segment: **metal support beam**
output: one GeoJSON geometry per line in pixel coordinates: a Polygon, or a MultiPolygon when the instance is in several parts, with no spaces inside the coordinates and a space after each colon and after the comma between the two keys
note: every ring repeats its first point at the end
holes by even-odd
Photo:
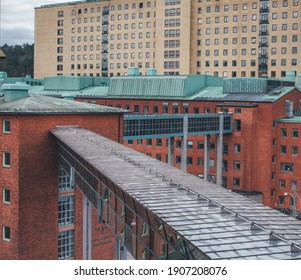
{"type": "Polygon", "coordinates": [[[120,241],[118,237],[116,237],[115,240],[116,245],[115,246],[115,260],[120,260],[120,241]]]}
{"type": "Polygon", "coordinates": [[[174,162],[174,137],[169,137],[168,140],[168,164],[172,166],[173,166],[174,162]]]}
{"type": "Polygon", "coordinates": [[[188,130],[188,115],[184,115],[183,120],[183,134],[181,146],[181,170],[185,172],[186,172],[187,166],[187,148],[188,130]]]}
{"type": "Polygon", "coordinates": [[[223,114],[221,114],[219,120],[219,133],[217,141],[217,172],[216,176],[217,176],[216,180],[216,184],[219,186],[223,185],[222,184],[222,164],[223,146],[223,132],[224,122],[224,118],[223,114]]]}
{"type": "Polygon", "coordinates": [[[209,180],[209,159],[210,143],[210,135],[208,134],[209,135],[205,135],[204,150],[204,180],[207,181],[209,180]]]}
{"type": "Polygon", "coordinates": [[[83,196],[83,260],[86,260],[87,258],[87,198],[84,194],[83,196]]]}
{"type": "Polygon", "coordinates": [[[87,207],[88,205],[88,260],[91,260],[92,258],[92,204],[89,200],[87,207]]]}

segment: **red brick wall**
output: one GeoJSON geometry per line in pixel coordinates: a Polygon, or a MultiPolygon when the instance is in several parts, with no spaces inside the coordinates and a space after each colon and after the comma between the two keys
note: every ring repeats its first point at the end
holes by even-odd
{"type": "Polygon", "coordinates": [[[19,234],[18,225],[19,221],[18,217],[19,199],[19,191],[18,187],[19,179],[18,167],[19,163],[19,119],[14,116],[0,116],[0,123],[1,127],[0,132],[0,156],[1,160],[0,171],[0,228],[1,232],[0,245],[0,259],[18,259],[18,254],[19,234]],[[2,168],[3,158],[2,151],[11,152],[11,168],[2,168]],[[10,227],[11,242],[7,242],[3,240],[2,226],[6,226],[10,227]],[[2,133],[3,130],[2,125],[4,120],[9,120],[11,123],[11,134],[6,134],[2,133]],[[3,189],[6,188],[10,190],[10,204],[3,204],[3,189]]]}
{"type": "MultiPolygon", "coordinates": [[[[260,103],[252,102],[258,107],[242,107],[241,114],[235,114],[235,107],[229,107],[229,112],[233,112],[233,119],[241,119],[242,123],[242,132],[234,132],[230,135],[224,135],[224,143],[228,144],[229,155],[223,156],[223,160],[228,160],[228,172],[223,172],[223,176],[227,176],[227,187],[241,190],[258,191],[263,193],[263,203],[271,207],[275,207],[275,200],[271,195],[271,189],[276,187],[276,182],[271,179],[272,172],[278,172],[279,167],[272,163],[272,155],[278,153],[279,147],[272,147],[272,142],[273,138],[278,137],[278,127],[273,129],[273,121],[285,117],[285,100],[289,100],[294,102],[294,109],[299,109],[300,91],[293,90],[277,101],[272,103],[260,103]],[[240,170],[233,170],[233,160],[239,160],[241,164],[240,170]],[[233,177],[240,178],[241,187],[233,187],[233,177]],[[234,153],[234,143],[241,144],[241,153],[238,154],[234,153]]],[[[120,99],[84,99],[90,102],[93,100],[98,104],[107,105],[124,108],[128,104],[132,113],[134,109],[134,105],[139,105],[140,113],[143,113],[144,106],[148,106],[150,115],[153,111],[153,107],[158,105],[158,113],[162,114],[163,103],[168,102],[168,113],[172,113],[173,103],[178,103],[179,113],[183,113],[183,107],[184,103],[188,103],[188,113],[194,113],[194,108],[199,108],[199,113],[204,113],[205,108],[210,108],[211,114],[222,109],[216,105],[221,104],[227,105],[225,102],[207,101],[200,101],[158,100],[120,99]]],[[[142,140],[142,145],[138,145],[135,139],[132,144],[128,144],[126,140],[124,144],[139,151],[154,157],[158,154],[161,154],[162,161],[166,162],[166,156],[168,153],[168,149],[166,145],[166,139],[162,139],[162,146],[156,146],[156,139],[153,139],[150,146],[146,145],[146,140],[142,140]]],[[[203,174],[203,166],[197,166],[197,158],[204,158],[204,151],[197,149],[198,140],[204,142],[204,136],[189,137],[193,142],[193,148],[187,150],[187,156],[193,158],[193,164],[187,167],[187,171],[195,175],[199,174],[203,174]]],[[[216,175],[216,161],[215,166],[210,168],[210,175],[216,175]]],[[[175,148],[175,158],[181,155],[181,148],[175,148]]],[[[216,147],[215,150],[210,152],[210,158],[216,160],[216,147]]],[[[209,140],[216,143],[216,136],[212,135],[209,140]]],[[[181,168],[181,165],[174,162],[175,167],[181,168]]],[[[252,104],[249,102],[240,102],[240,104],[252,104]]],[[[83,101],[83,99],[78,99],[78,101],[83,101]]],[[[175,138],[176,141],[181,138],[175,138]]]]}
{"type": "Polygon", "coordinates": [[[1,208],[8,208],[5,212],[1,210],[2,220],[6,222],[11,226],[12,237],[11,242],[3,243],[2,237],[0,243],[0,258],[27,259],[57,259],[58,233],[58,180],[57,176],[58,172],[55,149],[55,142],[49,131],[59,125],[77,125],[103,135],[116,141],[118,140],[118,129],[116,129],[122,121],[119,120],[119,115],[107,114],[109,115],[55,115],[33,116],[19,116],[12,121],[12,135],[2,135],[2,137],[7,136],[7,146],[12,150],[12,168],[5,170],[1,168],[2,175],[1,178],[11,178],[7,182],[1,179],[1,189],[6,184],[10,184],[12,200],[11,206],[1,205],[1,208]]]}

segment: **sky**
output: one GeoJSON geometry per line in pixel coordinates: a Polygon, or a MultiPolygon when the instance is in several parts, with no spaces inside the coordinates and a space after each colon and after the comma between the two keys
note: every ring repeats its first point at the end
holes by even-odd
{"type": "Polygon", "coordinates": [[[65,1],[67,0],[0,0],[0,46],[5,44],[12,45],[21,45],[25,43],[33,44],[34,40],[34,7],[38,7],[45,4],[50,4],[64,2],[69,2],[73,0],[65,1]]]}

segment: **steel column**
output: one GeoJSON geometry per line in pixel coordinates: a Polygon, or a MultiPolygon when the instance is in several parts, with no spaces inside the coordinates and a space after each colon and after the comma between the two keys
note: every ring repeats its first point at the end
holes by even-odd
{"type": "Polygon", "coordinates": [[[174,162],[174,137],[169,137],[168,140],[168,164],[172,166],[173,166],[174,162]]]}
{"type": "Polygon", "coordinates": [[[216,184],[219,186],[223,185],[222,184],[222,164],[223,146],[223,134],[224,118],[223,114],[221,114],[219,120],[219,133],[217,141],[217,165],[216,184]]]}
{"type": "Polygon", "coordinates": [[[186,172],[187,166],[187,148],[188,130],[188,115],[184,115],[183,120],[183,134],[181,146],[181,170],[185,172],[186,172]]]}
{"type": "Polygon", "coordinates": [[[205,135],[204,150],[204,176],[203,176],[205,181],[208,181],[209,179],[209,159],[210,143],[210,135],[205,135]]]}

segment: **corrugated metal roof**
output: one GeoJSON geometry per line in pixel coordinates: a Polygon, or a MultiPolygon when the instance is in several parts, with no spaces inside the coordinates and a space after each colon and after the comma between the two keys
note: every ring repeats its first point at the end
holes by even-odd
{"type": "Polygon", "coordinates": [[[222,79],[220,78],[208,76],[138,76],[132,77],[112,77],[109,90],[109,97],[132,98],[149,98],[164,99],[169,98],[178,99],[187,98],[209,85],[222,85],[222,79]]]}
{"type": "Polygon", "coordinates": [[[29,91],[30,94],[36,94],[49,96],[64,97],[75,97],[73,98],[80,97],[106,97],[108,94],[109,89],[108,87],[100,86],[93,86],[79,90],[72,91],[62,90],[56,90],[58,91],[52,90],[45,90],[43,86],[34,86],[36,87],[32,87],[29,91]]]}
{"type": "Polygon", "coordinates": [[[170,226],[181,236],[212,259],[301,259],[301,250],[293,244],[301,245],[301,222],[270,208],[184,172],[176,168],[154,159],[104,137],[83,129],[58,129],[51,132],[58,138],[101,173],[106,175],[117,186],[127,193],[139,203],[150,210],[160,219],[170,226]]]}
{"type": "Polygon", "coordinates": [[[79,114],[81,113],[84,114],[120,113],[129,112],[122,109],[103,106],[79,102],[56,98],[45,96],[33,95],[26,98],[11,102],[5,102],[0,105],[0,114],[75,114],[73,113],[79,114]]]}
{"type": "Polygon", "coordinates": [[[237,101],[244,102],[242,101],[253,102],[274,102],[288,93],[294,89],[294,87],[279,87],[268,93],[262,93],[256,94],[254,93],[250,94],[246,93],[228,94],[224,94],[223,92],[223,88],[221,87],[219,88],[209,87],[204,90],[196,94],[192,99],[197,100],[210,100],[227,101],[231,102],[232,101],[237,101]]]}

